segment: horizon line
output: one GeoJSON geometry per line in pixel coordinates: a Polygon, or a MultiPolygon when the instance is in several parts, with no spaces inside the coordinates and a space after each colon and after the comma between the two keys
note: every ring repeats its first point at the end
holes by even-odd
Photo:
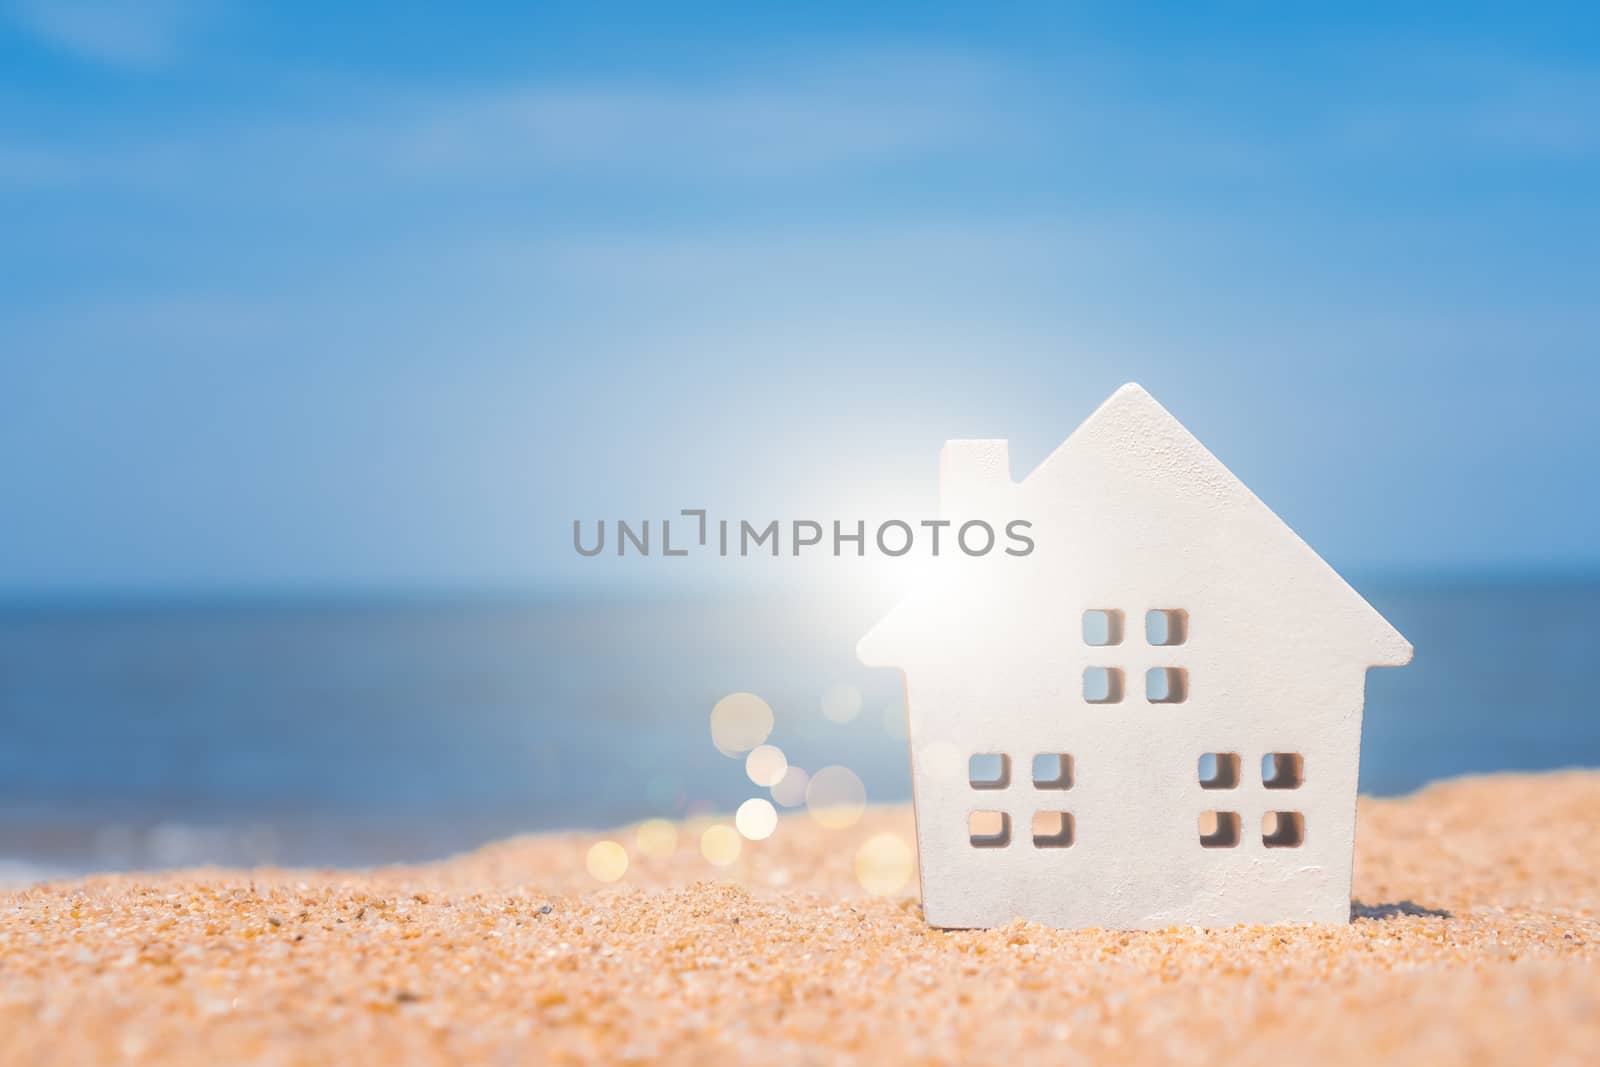
{"type": "MultiPolygon", "coordinates": [[[[791,583],[705,580],[702,574],[696,582],[587,580],[510,581],[491,585],[472,583],[317,583],[274,585],[159,586],[0,588],[0,613],[46,610],[168,608],[328,606],[412,606],[483,605],[588,599],[607,602],[747,598],[804,594],[791,583]]],[[[1392,566],[1353,568],[1340,573],[1354,585],[1386,590],[1572,586],[1600,585],[1600,561],[1568,564],[1489,564],[1407,568],[1392,566]]]]}

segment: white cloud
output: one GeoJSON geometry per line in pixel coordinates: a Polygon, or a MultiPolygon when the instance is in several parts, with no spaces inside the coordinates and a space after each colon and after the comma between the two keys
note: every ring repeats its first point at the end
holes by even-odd
{"type": "Polygon", "coordinates": [[[147,130],[135,141],[103,143],[76,150],[77,173],[134,185],[229,184],[238,175],[271,175],[276,188],[340,190],[377,181],[515,180],[577,174],[630,180],[812,177],[856,168],[1027,143],[1031,118],[1018,113],[1016,75],[968,57],[887,52],[683,78],[533,82],[422,93],[414,89],[320,85],[314,100],[274,119],[201,132],[147,130]]]}
{"type": "MultiPolygon", "coordinates": [[[[222,186],[270,174],[273,188],[338,192],[380,181],[453,182],[591,175],[628,181],[805,178],[951,153],[1020,148],[1030,142],[1034,118],[1017,109],[1017,73],[967,56],[887,51],[663,79],[633,77],[520,83],[423,92],[411,87],[316,83],[314,94],[268,118],[204,130],[147,128],[135,139],[103,139],[89,143],[0,144],[0,185],[87,180],[133,187],[222,186]]],[[[154,62],[172,46],[132,24],[114,52],[125,61],[154,62]]],[[[109,30],[100,54],[111,55],[109,30]]]]}
{"type": "Polygon", "coordinates": [[[401,101],[385,115],[338,132],[397,167],[424,173],[478,172],[486,168],[603,170],[773,175],[911,157],[970,145],[1004,135],[1005,74],[965,57],[888,55],[866,60],[835,60],[787,69],[678,82],[627,80],[515,86],[424,101],[401,101]]]}
{"type": "Polygon", "coordinates": [[[151,68],[164,65],[174,58],[180,38],[199,14],[197,4],[183,0],[16,0],[11,7],[13,19],[34,36],[85,60],[124,67],[151,68]]]}
{"type": "MultiPolygon", "coordinates": [[[[791,179],[801,182],[946,159],[1023,169],[1037,159],[1058,167],[1069,153],[1082,158],[1081,171],[1278,181],[1301,169],[1384,161],[1433,163],[1465,157],[1580,158],[1600,148],[1600,127],[1582,105],[1593,92],[1592,76],[1489,58],[1404,62],[1394,57],[1367,58],[1372,82],[1352,99],[1308,98],[1304,120],[1286,132],[1205,99],[1189,102],[1150,95],[1113,64],[1074,61],[1068,89],[1041,71],[960,52],[879,49],[739,64],[668,77],[632,75],[438,87],[287,80],[288,93],[273,114],[215,118],[202,129],[154,122],[132,137],[0,147],[0,185],[76,181],[136,188],[269,189],[270,195],[338,197],[380,186],[523,183],[575,178],[645,187],[658,183],[791,179]]],[[[121,44],[101,52],[149,62],[171,53],[178,28],[218,0],[151,0],[136,9],[101,0],[68,0],[53,12],[167,13],[94,40],[121,44]]],[[[45,11],[44,0],[24,0],[26,11],[45,11]]]]}

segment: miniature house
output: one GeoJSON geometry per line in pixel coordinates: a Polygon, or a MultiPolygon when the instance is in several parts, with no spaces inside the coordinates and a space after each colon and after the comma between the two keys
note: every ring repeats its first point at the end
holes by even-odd
{"type": "Polygon", "coordinates": [[[1131,384],[1116,392],[1026,479],[1012,481],[1005,441],[950,441],[940,457],[941,513],[952,522],[1029,520],[1036,549],[1027,556],[942,554],[919,585],[859,642],[863,662],[904,671],[923,905],[931,925],[986,928],[1021,918],[1061,927],[1149,928],[1287,921],[1348,922],[1365,671],[1410,662],[1410,644],[1146,391],[1131,384]]]}

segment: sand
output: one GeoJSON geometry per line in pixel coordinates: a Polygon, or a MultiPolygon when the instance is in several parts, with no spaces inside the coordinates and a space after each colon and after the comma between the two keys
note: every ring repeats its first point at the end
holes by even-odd
{"type": "Polygon", "coordinates": [[[797,815],[721,873],[701,856],[693,830],[670,858],[641,858],[632,831],[607,835],[627,847],[632,864],[619,882],[602,886],[585,867],[595,835],[528,836],[432,866],[364,872],[257,870],[96,877],[0,895],[0,1061],[199,1063],[1000,1063],[1600,1063],[1600,771],[1455,780],[1402,799],[1361,801],[1352,923],[1343,926],[1064,932],[1021,923],[989,931],[941,932],[922,923],[912,881],[893,897],[867,896],[853,869],[858,844],[879,833],[911,834],[909,810],[871,808],[858,827],[830,832],[797,815]]]}

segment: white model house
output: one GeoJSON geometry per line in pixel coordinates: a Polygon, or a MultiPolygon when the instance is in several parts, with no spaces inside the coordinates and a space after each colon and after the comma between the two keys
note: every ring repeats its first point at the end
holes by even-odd
{"type": "Polygon", "coordinates": [[[1147,392],[1129,384],[1118,390],[1026,479],[1012,481],[1005,441],[950,441],[941,456],[941,511],[952,523],[1029,521],[1036,548],[1028,555],[942,553],[923,580],[858,646],[863,662],[904,670],[924,911],[936,927],[985,927],[1023,918],[1062,927],[1146,928],[1286,921],[1348,922],[1365,671],[1410,662],[1411,645],[1147,392]]]}

